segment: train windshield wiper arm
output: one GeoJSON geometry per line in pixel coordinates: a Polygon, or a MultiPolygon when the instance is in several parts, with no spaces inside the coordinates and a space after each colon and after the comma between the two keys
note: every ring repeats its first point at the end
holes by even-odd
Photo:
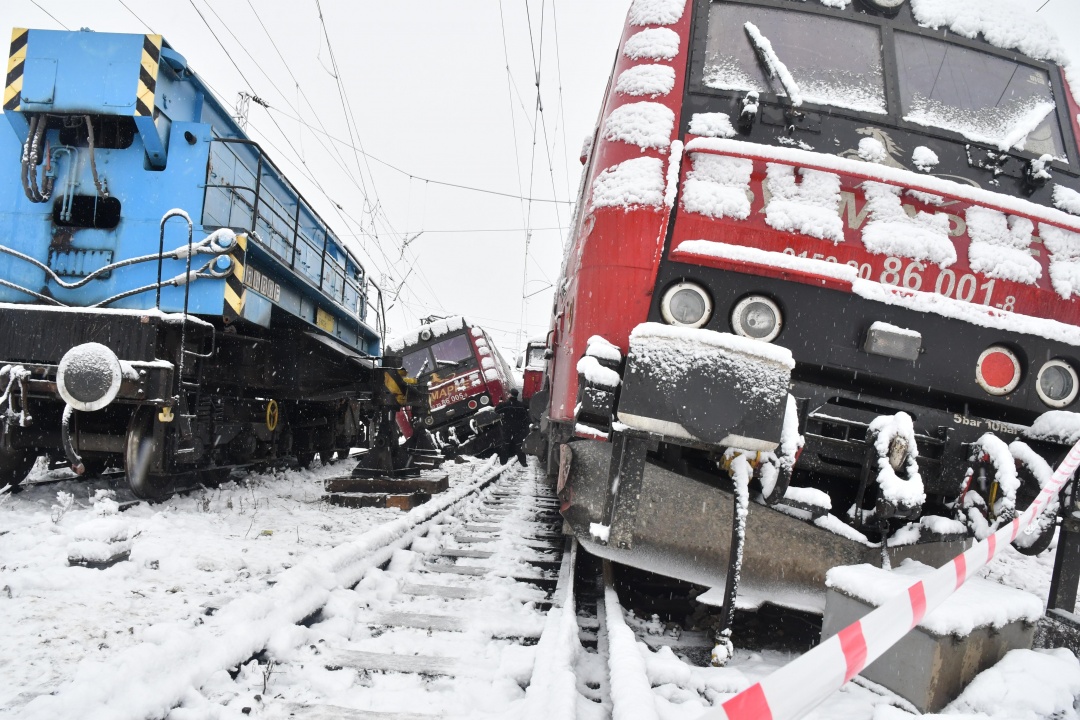
{"type": "Polygon", "coordinates": [[[1038,128],[1050,113],[1055,110],[1055,105],[1051,102],[1043,102],[1037,104],[1018,118],[1003,137],[998,146],[998,150],[1007,151],[1022,144],[1030,134],[1038,128]]]}
{"type": "Polygon", "coordinates": [[[780,59],[776,53],[770,41],[765,37],[754,23],[748,21],[743,25],[746,32],[759,60],[770,76],[778,79],[791,102],[793,106],[798,107],[802,105],[803,100],[800,89],[787,67],[780,59]]]}

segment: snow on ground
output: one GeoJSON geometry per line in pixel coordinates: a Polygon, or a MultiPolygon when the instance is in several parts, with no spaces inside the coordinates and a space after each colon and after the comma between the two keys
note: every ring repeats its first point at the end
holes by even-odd
{"type": "MultiPolygon", "coordinates": [[[[234,473],[232,482],[152,506],[144,502],[120,514],[107,515],[109,500],[94,500],[95,492],[119,484],[121,480],[71,481],[27,487],[22,493],[0,499],[0,651],[0,718],[10,717],[35,696],[53,691],[71,680],[79,663],[101,661],[145,640],[144,632],[152,624],[171,623],[187,627],[201,622],[209,607],[216,607],[241,594],[266,588],[270,579],[313,552],[337,545],[348,538],[402,514],[398,509],[345,509],[322,502],[322,478],[349,473],[353,462],[343,461],[306,471],[234,473]],[[69,546],[104,519],[128,526],[131,558],[103,571],[68,565],[69,546]],[[69,509],[61,515],[57,493],[73,495],[69,509]]],[[[125,500],[128,492],[121,486],[116,493],[125,500]]]]}
{"type": "MultiPolygon", "coordinates": [[[[142,503],[121,514],[107,492],[117,480],[73,481],[33,485],[0,501],[0,668],[0,718],[16,717],[33,696],[54,691],[70,682],[81,664],[100,663],[147,639],[151,626],[194,627],[214,608],[241,594],[266,589],[277,574],[311,554],[324,551],[402,514],[398,510],[341,508],[321,502],[321,479],[351,470],[351,462],[311,470],[236,474],[229,483],[155,505],[142,503]],[[129,537],[130,559],[103,571],[68,566],[70,548],[85,537],[129,537]]],[[[534,648],[515,648],[501,640],[482,640],[498,626],[504,632],[540,621],[528,608],[537,598],[519,596],[509,586],[495,590],[469,633],[451,634],[404,630],[386,635],[353,634],[367,613],[382,610],[400,583],[422,579],[416,575],[423,554],[432,550],[418,541],[411,551],[399,551],[387,571],[371,572],[357,592],[337,590],[320,625],[278,639],[278,653],[302,662],[286,672],[249,662],[235,680],[222,671],[202,690],[212,699],[213,713],[205,705],[173,710],[170,719],[244,717],[243,707],[254,707],[251,716],[286,717],[290,702],[302,704],[324,696],[343,701],[355,693],[381,689],[391,698],[433,701],[450,689],[438,678],[343,673],[303,662],[304,653],[320,654],[320,633],[328,640],[349,626],[344,635],[375,649],[437,645],[451,656],[467,657],[497,678],[498,702],[491,695],[491,679],[456,686],[453,696],[482,713],[522,699],[535,655],[534,648]],[[264,685],[284,702],[271,710],[256,699],[264,685]]],[[[726,669],[691,668],[666,649],[655,652],[636,641],[653,693],[657,716],[665,720],[691,720],[792,660],[794,653],[737,649],[726,669]]],[[[806,717],[845,720],[890,720],[912,717],[905,701],[858,678],[806,717]]],[[[1057,544],[1033,559],[1008,548],[980,575],[988,580],[1034,593],[1045,601],[1057,544]]],[[[1080,691],[1080,666],[1060,652],[1043,662],[1059,671],[1043,679],[1048,697],[1080,691]]],[[[998,666],[987,682],[1029,686],[1031,655],[998,666]]],[[[952,710],[973,718],[999,717],[969,698],[952,710]]],[[[578,707],[580,717],[603,716],[603,707],[578,707]]],[[[450,466],[452,484],[462,479],[468,466],[450,466]]],[[[1076,718],[1055,700],[1053,717],[1076,718]]],[[[460,578],[462,587],[476,586],[474,579],[460,578]]],[[[500,559],[468,561],[483,565],[500,559]]],[[[1039,709],[1009,706],[1017,712],[1039,709]]],[[[1024,717],[1051,717],[1037,712],[1024,717]]]]}

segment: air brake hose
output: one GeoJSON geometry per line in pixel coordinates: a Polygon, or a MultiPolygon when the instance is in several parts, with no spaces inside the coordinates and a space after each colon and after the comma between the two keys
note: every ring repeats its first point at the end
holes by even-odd
{"type": "Polygon", "coordinates": [[[95,158],[95,136],[90,115],[85,115],[85,120],[87,125],[89,150],[90,165],[94,184],[99,195],[104,198],[109,197],[107,190],[99,179],[95,158]]]}
{"type": "Polygon", "coordinates": [[[37,128],[38,116],[31,116],[29,122],[29,128],[26,140],[23,146],[23,150],[21,160],[21,180],[24,191],[28,199],[32,202],[36,202],[35,197],[30,187],[29,181],[30,155],[30,147],[37,128]]]}
{"type": "Polygon", "coordinates": [[[33,133],[33,139],[30,149],[30,153],[28,161],[28,166],[29,188],[34,196],[30,198],[33,202],[40,203],[49,199],[41,193],[38,187],[37,166],[39,156],[41,140],[43,140],[48,122],[47,116],[42,115],[38,117],[36,133],[33,133]]]}

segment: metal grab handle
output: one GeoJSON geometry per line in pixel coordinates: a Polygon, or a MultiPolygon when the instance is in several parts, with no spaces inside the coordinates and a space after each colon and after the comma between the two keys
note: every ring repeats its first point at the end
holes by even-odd
{"type": "Polygon", "coordinates": [[[182,217],[187,224],[188,234],[184,290],[184,303],[181,324],[181,338],[177,364],[175,401],[178,403],[180,399],[180,389],[183,376],[190,288],[193,229],[193,224],[189,215],[181,209],[174,209],[167,212],[162,218],[160,222],[156,298],[156,307],[160,312],[161,277],[164,248],[164,232],[167,221],[174,217],[182,217]]]}

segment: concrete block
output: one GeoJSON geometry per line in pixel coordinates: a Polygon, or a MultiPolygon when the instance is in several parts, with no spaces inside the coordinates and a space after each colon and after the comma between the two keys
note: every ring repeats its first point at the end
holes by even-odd
{"type": "MultiPolygon", "coordinates": [[[[950,597],[949,605],[930,614],[914,629],[880,658],[866,667],[859,675],[889,689],[910,702],[922,713],[936,713],[958,696],[977,674],[997,663],[1011,649],[1031,649],[1035,628],[1030,600],[1041,608],[1037,597],[974,577],[963,589],[967,592],[950,597]],[[1001,606],[1008,621],[1003,623],[999,612],[992,621],[982,621],[987,616],[985,602],[987,593],[1006,597],[1001,606]],[[966,609],[974,627],[942,632],[953,623],[947,618],[964,618],[966,609]]],[[[828,588],[821,639],[827,639],[874,609],[877,605],[850,591],[851,587],[837,588],[828,588]]],[[[919,578],[907,576],[901,580],[905,586],[919,578]]],[[[870,568],[878,573],[891,574],[879,568],[870,568]]]]}

